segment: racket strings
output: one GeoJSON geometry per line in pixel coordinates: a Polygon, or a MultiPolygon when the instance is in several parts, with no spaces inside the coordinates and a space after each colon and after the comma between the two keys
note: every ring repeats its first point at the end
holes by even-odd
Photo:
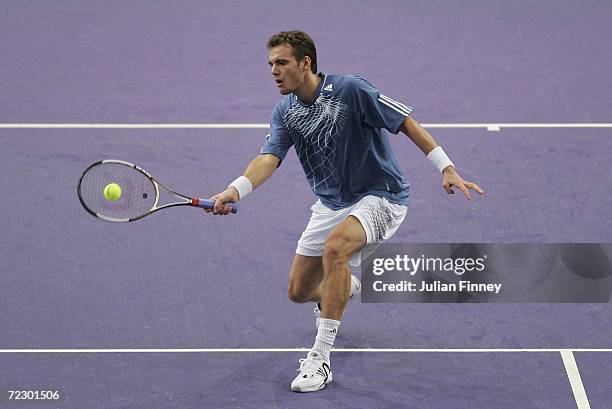
{"type": "Polygon", "coordinates": [[[138,218],[144,216],[155,206],[158,196],[155,184],[144,174],[130,165],[116,162],[102,162],[91,167],[83,174],[79,187],[79,192],[81,200],[86,208],[99,217],[115,221],[120,221],[138,218]],[[104,195],[104,188],[111,183],[117,183],[121,188],[121,196],[116,200],[109,200],[104,195]]]}

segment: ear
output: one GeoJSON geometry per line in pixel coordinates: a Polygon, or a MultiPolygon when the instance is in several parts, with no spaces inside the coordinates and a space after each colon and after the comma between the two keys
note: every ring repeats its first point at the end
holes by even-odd
{"type": "Polygon", "coordinates": [[[305,56],[302,61],[303,61],[304,65],[304,70],[306,71],[310,71],[311,69],[312,61],[310,57],[309,56],[305,56]]]}

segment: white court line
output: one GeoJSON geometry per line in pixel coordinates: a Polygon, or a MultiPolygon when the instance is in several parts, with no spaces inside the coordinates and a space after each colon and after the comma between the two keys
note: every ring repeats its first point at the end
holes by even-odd
{"type": "MultiPolygon", "coordinates": [[[[123,123],[108,124],[100,123],[0,123],[0,129],[265,129],[269,128],[269,124],[265,123],[236,123],[232,124],[212,123],[157,123],[159,124],[145,123],[135,124],[123,123]]],[[[498,131],[503,128],[612,128],[612,123],[459,123],[455,124],[421,124],[426,128],[455,128],[459,129],[480,128],[486,129],[490,131],[498,131]]]]}
{"type": "MultiPolygon", "coordinates": [[[[171,348],[127,348],[105,349],[101,348],[93,349],[82,348],[74,349],[0,349],[0,353],[242,353],[265,352],[302,352],[309,351],[311,348],[193,348],[189,349],[171,348]]],[[[479,349],[466,349],[446,348],[434,349],[430,348],[422,349],[386,348],[335,348],[331,351],[338,352],[382,353],[552,353],[563,353],[564,351],[577,352],[612,352],[612,349],[575,349],[541,348],[501,348],[479,349]]]]}
{"type": "Polygon", "coordinates": [[[576,402],[578,409],[590,409],[590,405],[584,388],[576,362],[572,350],[562,350],[560,351],[570,383],[576,402]]]}
{"type": "MultiPolygon", "coordinates": [[[[598,349],[586,348],[566,349],[544,348],[502,348],[480,349],[458,349],[454,348],[438,349],[366,348],[333,348],[333,352],[391,353],[549,353],[553,352],[561,354],[578,409],[590,409],[590,405],[572,352],[612,352],[612,349],[598,349]]],[[[207,348],[185,349],[130,349],[124,348],[122,349],[0,349],[0,353],[118,353],[228,353],[279,352],[307,352],[311,348],[207,348]]]]}
{"type": "Polygon", "coordinates": [[[125,123],[121,124],[83,123],[51,123],[47,124],[41,123],[0,123],[0,129],[92,129],[248,129],[269,128],[269,124],[249,123],[222,124],[218,123],[203,123],[199,124],[195,123],[174,124],[170,123],[146,124],[129,124],[125,123]]]}

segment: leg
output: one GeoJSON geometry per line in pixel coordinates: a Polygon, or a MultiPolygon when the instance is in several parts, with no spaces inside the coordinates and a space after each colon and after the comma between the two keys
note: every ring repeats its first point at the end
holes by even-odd
{"type": "Polygon", "coordinates": [[[324,275],[323,272],[322,256],[307,256],[296,254],[294,258],[291,270],[289,274],[288,293],[288,298],[295,303],[305,303],[311,301],[320,302],[321,298],[321,287],[324,275]]]}
{"type": "Polygon", "coordinates": [[[324,251],[325,241],[335,227],[347,218],[349,210],[341,211],[332,211],[318,201],[311,207],[312,213],[309,222],[298,243],[291,270],[289,275],[288,296],[293,302],[302,303],[310,301],[320,301],[320,284],[324,278],[322,256],[324,251]]]}
{"type": "Polygon", "coordinates": [[[332,381],[333,377],[331,372],[329,355],[334,342],[343,312],[350,296],[351,274],[348,264],[350,257],[366,243],[366,234],[357,218],[349,216],[334,228],[325,241],[318,284],[314,279],[307,282],[315,287],[306,287],[313,291],[309,294],[312,298],[320,295],[320,300],[323,306],[321,323],[318,327],[315,343],[305,359],[300,361],[300,374],[292,381],[291,390],[298,392],[309,392],[319,390],[332,381]]]}
{"type": "Polygon", "coordinates": [[[316,301],[320,300],[318,288],[323,278],[323,272],[322,257],[318,256],[307,256],[296,254],[294,258],[291,270],[289,275],[288,292],[288,296],[291,301],[298,303],[304,303],[310,301],[316,301]]]}
{"type": "Polygon", "coordinates": [[[318,245],[318,252],[305,253],[313,256],[322,254],[318,280],[308,281],[308,285],[300,287],[308,290],[298,298],[306,302],[308,298],[321,301],[323,311],[318,325],[315,343],[305,359],[300,360],[300,374],[292,381],[291,390],[299,392],[308,392],[320,390],[332,381],[329,356],[334,343],[343,313],[350,295],[351,277],[348,260],[367,243],[381,242],[389,238],[398,228],[406,213],[405,206],[389,204],[387,200],[370,196],[366,196],[354,206],[342,211],[330,212],[313,205],[313,218],[308,225],[321,234],[323,229],[318,213],[315,218],[315,210],[322,214],[320,218],[333,223],[323,242],[319,234],[314,241],[309,229],[304,233],[300,242],[306,244],[301,248],[298,244],[298,252],[312,250],[314,242],[318,245]],[[310,287],[318,282],[318,288],[310,287]]]}
{"type": "Polygon", "coordinates": [[[325,242],[322,260],[323,270],[323,279],[319,287],[323,318],[340,321],[347,304],[350,294],[351,272],[348,263],[351,256],[365,245],[367,240],[366,233],[359,220],[353,216],[349,216],[331,231],[325,242]]]}

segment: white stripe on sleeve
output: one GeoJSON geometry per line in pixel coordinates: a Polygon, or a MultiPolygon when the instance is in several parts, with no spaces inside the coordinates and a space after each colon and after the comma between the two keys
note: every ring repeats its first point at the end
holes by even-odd
{"type": "Polygon", "coordinates": [[[381,94],[378,100],[383,103],[386,102],[388,103],[384,105],[390,106],[388,105],[390,104],[396,107],[398,111],[403,111],[402,113],[407,116],[411,114],[413,108],[405,105],[386,96],[381,94]]]}
{"type": "Polygon", "coordinates": [[[386,101],[379,98],[378,101],[404,116],[409,116],[410,114],[410,113],[402,109],[398,108],[398,107],[387,102],[386,101]]]}

